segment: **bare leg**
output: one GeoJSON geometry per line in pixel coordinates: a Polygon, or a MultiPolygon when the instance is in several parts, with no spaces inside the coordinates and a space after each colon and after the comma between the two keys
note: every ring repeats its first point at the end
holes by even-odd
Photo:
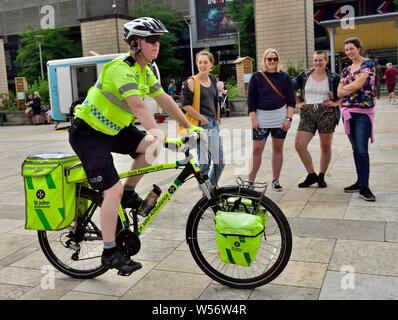
{"type": "Polygon", "coordinates": [[[314,169],[311,155],[308,150],[308,145],[314,136],[314,134],[310,132],[302,131],[297,131],[295,141],[295,148],[298,153],[301,160],[305,168],[308,173],[315,173],[314,169]]]}
{"type": "MultiPolygon", "coordinates": [[[[130,170],[134,170],[152,165],[156,159],[160,151],[161,146],[156,139],[156,138],[151,135],[146,135],[144,139],[140,143],[135,151],[139,154],[135,159],[130,170]]],[[[125,184],[131,186],[136,186],[142,177],[144,175],[140,175],[136,176],[132,176],[126,179],[125,184]]]]}
{"type": "Polygon", "coordinates": [[[281,169],[283,164],[283,151],[284,139],[272,138],[272,164],[273,180],[278,180],[280,176],[281,169]]]}
{"type": "Polygon", "coordinates": [[[101,224],[103,240],[105,242],[110,242],[115,241],[116,228],[119,204],[123,193],[123,186],[120,180],[114,186],[104,191],[104,199],[101,208],[101,224]]]}
{"type": "Polygon", "coordinates": [[[333,133],[321,133],[323,134],[319,134],[320,138],[320,146],[321,150],[320,163],[320,173],[324,173],[325,174],[327,170],[331,160],[332,154],[332,150],[331,145],[333,137],[333,133]]]}
{"type": "Polygon", "coordinates": [[[254,182],[258,171],[261,165],[262,159],[262,155],[266,142],[264,141],[253,140],[253,144],[252,155],[250,163],[251,165],[250,172],[248,176],[248,180],[251,182],[254,182]]]}

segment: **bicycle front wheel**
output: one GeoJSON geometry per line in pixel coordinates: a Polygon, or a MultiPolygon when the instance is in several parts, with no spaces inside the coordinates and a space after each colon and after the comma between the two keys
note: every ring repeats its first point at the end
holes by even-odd
{"type": "Polygon", "coordinates": [[[217,190],[214,198],[209,201],[205,196],[197,203],[190,213],[187,224],[186,237],[191,253],[199,267],[212,279],[220,283],[234,288],[247,289],[261,286],[275,279],[285,268],[289,260],[292,248],[292,235],[287,219],[277,205],[264,195],[259,203],[261,194],[250,189],[235,187],[224,187],[217,190]],[[230,211],[232,210],[254,214],[256,209],[266,213],[267,219],[265,229],[260,241],[258,252],[255,259],[251,262],[250,266],[246,266],[222,262],[220,258],[216,237],[215,210],[230,211]]]}
{"type": "Polygon", "coordinates": [[[78,278],[87,279],[96,277],[104,273],[108,270],[101,265],[101,256],[103,248],[103,243],[102,234],[100,228],[100,209],[103,199],[98,193],[91,189],[82,187],[76,194],[78,203],[77,224],[73,227],[69,227],[59,231],[38,231],[38,236],[40,245],[46,257],[51,264],[61,272],[74,278],[78,278]]]}

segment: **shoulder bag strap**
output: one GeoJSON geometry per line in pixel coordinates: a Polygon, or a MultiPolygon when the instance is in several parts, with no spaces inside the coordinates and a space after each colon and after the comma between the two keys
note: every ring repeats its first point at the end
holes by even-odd
{"type": "Polygon", "coordinates": [[[271,81],[266,75],[264,72],[261,72],[261,73],[266,80],[273,89],[282,99],[286,100],[285,96],[277,89],[271,81]]]}
{"type": "Polygon", "coordinates": [[[193,103],[192,107],[198,112],[200,113],[200,83],[196,76],[193,76],[194,82],[194,94],[193,103]]]}

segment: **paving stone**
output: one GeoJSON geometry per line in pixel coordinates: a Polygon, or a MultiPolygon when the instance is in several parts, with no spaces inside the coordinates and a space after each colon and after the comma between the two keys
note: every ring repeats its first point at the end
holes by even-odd
{"type": "Polygon", "coordinates": [[[7,284],[25,286],[33,287],[37,286],[40,282],[42,277],[40,270],[31,269],[25,268],[12,267],[8,267],[0,270],[0,284],[7,284]]]}
{"type": "Polygon", "coordinates": [[[282,285],[267,284],[253,290],[252,294],[250,295],[249,300],[317,300],[318,298],[320,289],[306,288],[294,286],[282,285]]]}
{"type": "Polygon", "coordinates": [[[113,269],[109,270],[104,274],[100,276],[93,279],[88,279],[77,285],[73,290],[76,291],[88,293],[105,295],[110,296],[114,296],[118,297],[124,294],[147,274],[157,264],[153,262],[141,261],[143,268],[139,270],[126,277],[117,274],[117,270],[113,269]]]}
{"type": "Polygon", "coordinates": [[[398,277],[364,274],[356,273],[350,274],[333,271],[328,271],[325,278],[319,297],[320,300],[371,300],[369,301],[378,300],[398,300],[398,277]],[[348,281],[347,277],[350,277],[348,281]]]}
{"type": "Polygon", "coordinates": [[[387,222],[386,225],[386,239],[384,240],[391,242],[398,242],[398,222],[387,222]]]}
{"type": "Polygon", "coordinates": [[[385,233],[385,223],[376,221],[361,221],[353,220],[331,219],[292,218],[288,218],[292,231],[293,235],[296,236],[318,238],[364,240],[377,241],[384,241],[385,233]]]}
{"type": "Polygon", "coordinates": [[[290,260],[286,267],[283,271],[276,279],[271,282],[273,284],[285,285],[290,286],[296,286],[310,288],[321,288],[322,284],[327,268],[327,264],[296,261],[290,260]]]}
{"type": "Polygon", "coordinates": [[[226,286],[216,283],[211,283],[202,294],[198,300],[247,300],[252,292],[254,290],[248,289],[232,289],[226,286]]]}
{"type": "Polygon", "coordinates": [[[96,294],[84,292],[82,292],[72,291],[74,290],[70,291],[60,298],[60,300],[87,300],[91,301],[96,300],[118,300],[118,297],[114,296],[110,296],[101,294],[96,294]]]}
{"type": "Polygon", "coordinates": [[[57,300],[59,299],[79,284],[73,281],[69,281],[54,279],[54,285],[49,286],[48,284],[42,286],[41,284],[30,290],[20,297],[19,300],[57,300]]]}
{"type": "Polygon", "coordinates": [[[293,247],[290,259],[291,260],[310,262],[329,263],[335,243],[335,239],[323,239],[311,238],[297,237],[293,237],[293,247]]]}
{"type": "Polygon", "coordinates": [[[211,279],[205,275],[194,274],[190,273],[174,272],[159,270],[153,270],[142,279],[125,294],[120,298],[124,300],[187,300],[198,299],[202,294],[205,289],[209,286],[211,279]]]}
{"type": "Polygon", "coordinates": [[[1,242],[0,250],[0,259],[2,259],[6,257],[16,251],[23,249],[23,248],[28,246],[34,242],[37,242],[37,236],[29,235],[23,236],[15,234],[6,233],[1,235],[0,236],[0,244],[1,242]]]}
{"type": "Polygon", "coordinates": [[[18,299],[27,292],[31,290],[33,288],[25,286],[15,285],[0,283],[0,300],[16,300],[18,299]]]}
{"type": "Polygon", "coordinates": [[[356,273],[361,273],[391,276],[398,276],[398,243],[369,241],[345,240],[337,240],[331,259],[328,270],[340,271],[342,267],[348,266],[354,268],[356,273]]]}
{"type": "Polygon", "coordinates": [[[204,274],[202,270],[198,266],[189,251],[178,251],[174,251],[158,264],[155,269],[159,270],[163,270],[181,272],[204,274]]]}
{"type": "Polygon", "coordinates": [[[398,208],[386,207],[374,207],[352,206],[348,206],[345,213],[344,219],[351,220],[356,220],[379,221],[391,221],[398,222],[398,208]]]}
{"type": "Polygon", "coordinates": [[[345,211],[347,204],[341,202],[323,201],[316,201],[311,200],[307,204],[303,209],[299,215],[300,218],[310,218],[341,219],[344,217],[345,211]]]}

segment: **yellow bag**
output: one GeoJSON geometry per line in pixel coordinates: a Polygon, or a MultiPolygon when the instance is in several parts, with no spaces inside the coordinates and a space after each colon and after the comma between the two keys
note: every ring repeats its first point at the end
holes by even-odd
{"type": "MultiPolygon", "coordinates": [[[[199,81],[196,76],[193,76],[194,82],[194,96],[193,103],[192,107],[199,113],[200,113],[200,85],[199,81]]],[[[198,126],[200,121],[196,119],[187,113],[185,113],[185,116],[189,122],[193,125],[198,126]]],[[[180,124],[178,127],[177,134],[183,137],[187,136],[188,134],[188,130],[182,126],[180,124]]]]}

